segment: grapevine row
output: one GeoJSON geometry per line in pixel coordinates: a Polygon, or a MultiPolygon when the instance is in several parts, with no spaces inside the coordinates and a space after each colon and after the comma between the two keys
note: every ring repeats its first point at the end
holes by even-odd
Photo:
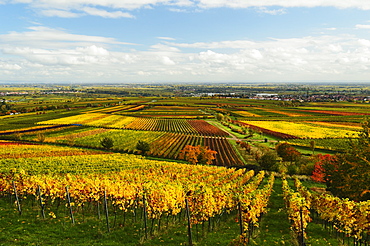
{"type": "Polygon", "coordinates": [[[311,204],[312,209],[316,211],[322,220],[324,220],[334,224],[334,228],[339,232],[343,233],[350,237],[354,237],[357,241],[361,241],[365,236],[366,240],[370,235],[370,201],[357,202],[339,198],[325,193],[311,193],[308,189],[304,187],[297,178],[295,182],[297,189],[311,204]]]}
{"type": "MultiPolygon", "coordinates": [[[[255,227],[258,227],[260,217],[265,213],[272,190],[275,179],[275,177],[273,174],[269,177],[268,181],[262,188],[251,191],[250,190],[243,194],[240,198],[240,218],[242,221],[241,234],[239,240],[244,243],[247,243],[253,231],[251,230],[255,227]]],[[[250,186],[249,188],[256,188],[262,180],[264,173],[261,173],[260,177],[257,178],[255,184],[250,186]]]]}
{"type": "Polygon", "coordinates": [[[239,189],[241,182],[245,182],[253,176],[253,171],[249,172],[212,168],[197,168],[187,165],[172,165],[176,167],[164,165],[135,168],[119,172],[84,174],[51,174],[29,175],[23,171],[12,173],[3,173],[1,178],[0,189],[4,194],[9,193],[14,194],[14,184],[22,197],[34,196],[36,200],[40,198],[37,190],[41,190],[43,200],[47,204],[51,204],[57,200],[65,200],[66,194],[65,187],[69,187],[69,192],[76,206],[83,206],[88,203],[101,201],[105,192],[112,202],[118,209],[126,211],[138,202],[139,207],[143,205],[141,199],[144,195],[148,208],[148,218],[158,218],[163,214],[178,214],[184,207],[185,194],[190,201],[193,223],[201,223],[209,218],[221,213],[223,209],[235,207],[235,192],[239,189]]]}
{"type": "Polygon", "coordinates": [[[282,184],[283,196],[287,210],[288,216],[291,223],[291,228],[297,236],[300,245],[305,245],[304,241],[307,236],[305,231],[308,224],[312,220],[310,216],[310,202],[298,192],[294,192],[289,186],[288,182],[284,177],[282,180],[282,184]]]}
{"type": "Polygon", "coordinates": [[[217,151],[216,159],[214,160],[214,164],[217,165],[228,166],[243,165],[243,163],[238,156],[234,148],[233,147],[226,138],[205,137],[204,140],[205,141],[204,145],[209,147],[212,151],[213,150],[217,151]]]}

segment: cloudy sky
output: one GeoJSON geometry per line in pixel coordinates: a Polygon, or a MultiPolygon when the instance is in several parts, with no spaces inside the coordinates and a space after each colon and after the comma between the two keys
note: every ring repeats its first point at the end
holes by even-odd
{"type": "Polygon", "coordinates": [[[103,0],[0,0],[0,82],[134,82],[334,82],[370,82],[370,0],[364,0],[103,0]]]}

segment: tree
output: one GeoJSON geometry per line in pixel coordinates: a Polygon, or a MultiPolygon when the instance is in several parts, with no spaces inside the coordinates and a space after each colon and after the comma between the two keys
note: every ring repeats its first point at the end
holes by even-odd
{"type": "Polygon", "coordinates": [[[144,141],[140,140],[139,140],[136,145],[136,149],[140,151],[141,151],[141,152],[144,156],[146,152],[150,150],[150,144],[144,141]]]}
{"type": "Polygon", "coordinates": [[[224,115],[224,121],[228,122],[232,122],[232,120],[230,116],[226,115],[224,115]]]}
{"type": "Polygon", "coordinates": [[[281,158],[282,156],[283,161],[294,162],[298,160],[301,156],[301,154],[293,147],[290,144],[286,143],[279,143],[275,148],[277,153],[281,158]]]}
{"type": "Polygon", "coordinates": [[[14,133],[14,139],[17,140],[22,140],[23,136],[23,134],[19,132],[15,132],[17,133],[14,133]]]}
{"type": "Polygon", "coordinates": [[[44,142],[46,138],[44,134],[42,133],[38,133],[37,136],[37,140],[40,142],[44,142]]]}
{"type": "Polygon", "coordinates": [[[113,139],[112,139],[108,137],[103,137],[105,138],[101,139],[100,143],[103,147],[107,149],[111,149],[114,145],[114,143],[113,139]]]}
{"type": "Polygon", "coordinates": [[[215,156],[217,153],[216,151],[210,150],[208,146],[199,146],[201,151],[199,158],[200,162],[199,160],[200,163],[210,165],[215,158],[215,156]]]}
{"type": "Polygon", "coordinates": [[[219,121],[223,121],[224,119],[224,115],[220,113],[216,114],[216,119],[219,121]]]}
{"type": "Polygon", "coordinates": [[[312,151],[312,155],[314,155],[315,151],[316,143],[313,139],[311,142],[310,140],[310,148],[312,151]]]}
{"type": "Polygon", "coordinates": [[[328,178],[332,175],[328,173],[330,173],[334,172],[337,168],[337,161],[336,156],[327,154],[325,155],[320,154],[315,158],[317,158],[311,178],[316,182],[327,182],[327,186],[329,187],[330,185],[329,180],[328,178]],[[328,175],[328,177],[325,176],[328,175]]]}
{"type": "Polygon", "coordinates": [[[4,105],[1,105],[1,110],[2,112],[6,112],[8,109],[6,104],[2,104],[4,105]]]}
{"type": "Polygon", "coordinates": [[[75,136],[71,135],[67,135],[65,138],[67,143],[69,146],[73,146],[75,142],[75,136]]]}
{"type": "Polygon", "coordinates": [[[342,197],[347,197],[354,200],[370,200],[370,126],[370,122],[366,118],[362,125],[362,130],[360,131],[358,139],[350,140],[350,147],[345,154],[337,154],[338,161],[336,170],[332,174],[326,169],[326,175],[332,175],[328,177],[334,193],[342,197]]]}
{"type": "Polygon", "coordinates": [[[254,133],[254,130],[252,128],[248,127],[247,126],[245,130],[245,134],[249,134],[243,138],[248,138],[253,137],[254,133]]]}
{"type": "Polygon", "coordinates": [[[276,170],[277,159],[278,157],[275,151],[269,151],[265,153],[259,158],[258,162],[261,167],[266,170],[276,170]]]}
{"type": "Polygon", "coordinates": [[[196,146],[186,145],[184,149],[180,151],[179,156],[180,159],[183,159],[193,164],[197,164],[198,163],[210,165],[215,158],[215,156],[217,153],[216,151],[210,150],[208,146],[199,146],[201,145],[196,146]]]}
{"type": "Polygon", "coordinates": [[[186,145],[184,149],[180,151],[179,156],[180,159],[183,159],[193,164],[197,164],[199,160],[198,161],[198,157],[200,154],[200,149],[194,146],[188,145],[186,145]]]}
{"type": "Polygon", "coordinates": [[[242,141],[237,141],[237,144],[239,144],[241,148],[244,148],[248,154],[249,153],[251,152],[251,145],[246,142],[242,141]]]}
{"type": "Polygon", "coordinates": [[[322,165],[324,175],[324,179],[331,192],[336,196],[348,198],[355,200],[370,200],[370,122],[366,118],[362,124],[362,130],[358,133],[359,139],[349,139],[350,148],[348,149],[346,153],[336,154],[334,161],[326,162],[322,165]]]}

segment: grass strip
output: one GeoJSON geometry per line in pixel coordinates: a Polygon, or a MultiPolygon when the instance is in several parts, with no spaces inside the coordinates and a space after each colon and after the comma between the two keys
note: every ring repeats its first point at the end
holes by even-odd
{"type": "Polygon", "coordinates": [[[290,224],[288,220],[288,216],[286,211],[282,193],[282,182],[280,178],[276,178],[268,207],[268,212],[262,218],[259,229],[254,235],[251,240],[250,245],[294,245],[295,240],[292,236],[292,232],[290,229],[290,224]]]}

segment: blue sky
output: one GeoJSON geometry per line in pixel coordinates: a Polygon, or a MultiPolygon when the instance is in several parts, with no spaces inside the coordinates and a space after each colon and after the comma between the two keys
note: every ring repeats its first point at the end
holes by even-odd
{"type": "Polygon", "coordinates": [[[0,0],[0,82],[104,82],[108,83],[173,82],[370,82],[370,1],[358,0],[220,0],[52,0],[0,0]]]}

